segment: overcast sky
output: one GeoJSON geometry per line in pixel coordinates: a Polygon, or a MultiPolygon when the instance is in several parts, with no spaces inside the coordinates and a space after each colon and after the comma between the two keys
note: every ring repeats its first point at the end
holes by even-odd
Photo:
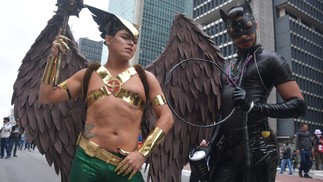
{"type": "MultiPolygon", "coordinates": [[[[49,19],[51,19],[57,9],[56,4],[57,0],[7,0],[1,2],[0,21],[1,26],[0,39],[0,77],[1,81],[0,83],[1,87],[0,92],[0,117],[4,117],[10,115],[11,99],[13,91],[13,85],[17,77],[18,70],[24,57],[40,33],[45,27],[49,19]]],[[[80,14],[80,18],[72,17],[70,19],[69,24],[76,40],[81,37],[87,37],[93,40],[99,41],[101,39],[95,23],[92,19],[91,15],[87,9],[83,9],[80,14]]],[[[84,0],[84,4],[88,4],[102,9],[107,10],[109,0],[84,0]]],[[[0,126],[3,124],[0,121],[0,126]]]]}

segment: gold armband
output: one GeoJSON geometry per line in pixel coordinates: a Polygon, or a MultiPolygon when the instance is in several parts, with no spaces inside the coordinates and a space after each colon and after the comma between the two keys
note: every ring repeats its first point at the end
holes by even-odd
{"type": "Polygon", "coordinates": [[[162,105],[167,104],[167,102],[164,96],[165,95],[157,95],[153,98],[152,105],[153,106],[158,106],[162,105]]]}
{"type": "Polygon", "coordinates": [[[71,99],[71,94],[68,88],[67,82],[65,79],[65,81],[59,84],[58,87],[59,88],[66,90],[67,94],[68,94],[68,98],[71,99]]]}
{"type": "Polygon", "coordinates": [[[164,140],[165,136],[165,132],[161,129],[158,127],[156,127],[149,135],[145,140],[142,147],[139,150],[139,151],[142,155],[146,157],[151,154],[154,149],[164,140]]]}
{"type": "Polygon", "coordinates": [[[42,83],[48,85],[52,84],[54,81],[56,70],[55,70],[57,62],[57,59],[59,58],[50,55],[47,62],[43,75],[42,79],[42,83]]]}
{"type": "Polygon", "coordinates": [[[59,84],[58,87],[58,88],[65,89],[65,90],[68,89],[67,81],[65,79],[65,81],[59,84]]]}

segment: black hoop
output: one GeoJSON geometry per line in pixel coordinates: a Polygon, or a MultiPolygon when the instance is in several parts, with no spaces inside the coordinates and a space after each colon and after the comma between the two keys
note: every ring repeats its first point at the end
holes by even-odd
{"type": "MultiPolygon", "coordinates": [[[[182,61],[176,64],[169,72],[166,76],[165,82],[164,83],[163,88],[166,88],[166,86],[168,83],[171,77],[174,70],[180,65],[190,61],[203,61],[209,63],[213,64],[212,65],[217,67],[221,72],[225,74],[225,75],[232,84],[236,86],[236,85],[225,72],[222,68],[221,66],[214,62],[206,59],[196,58],[191,58],[182,61]]],[[[180,116],[179,115],[171,105],[166,95],[165,94],[165,98],[169,106],[169,107],[175,116],[181,120],[183,122],[191,126],[195,127],[204,128],[208,128],[216,126],[226,121],[232,115],[235,110],[235,108],[233,108],[233,109],[227,117],[216,123],[214,121],[213,124],[205,125],[201,125],[193,124],[187,121],[180,116]]]]}

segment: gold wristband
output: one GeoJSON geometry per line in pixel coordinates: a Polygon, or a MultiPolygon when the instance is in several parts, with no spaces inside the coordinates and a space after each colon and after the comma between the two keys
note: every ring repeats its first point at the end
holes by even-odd
{"type": "Polygon", "coordinates": [[[52,84],[54,80],[55,74],[55,69],[57,62],[57,57],[52,56],[50,55],[47,62],[43,75],[42,79],[42,83],[48,85],[52,84]]]}
{"type": "Polygon", "coordinates": [[[152,105],[153,106],[158,106],[162,105],[167,104],[167,102],[164,96],[165,95],[157,95],[153,98],[152,105]]]}
{"type": "Polygon", "coordinates": [[[142,155],[146,157],[151,154],[154,149],[164,140],[165,136],[165,132],[161,129],[158,127],[156,127],[149,135],[145,140],[142,147],[139,150],[139,151],[142,155]]]}

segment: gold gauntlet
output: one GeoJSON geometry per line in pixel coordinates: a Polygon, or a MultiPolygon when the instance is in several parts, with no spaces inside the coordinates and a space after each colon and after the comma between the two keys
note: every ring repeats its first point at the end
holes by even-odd
{"type": "Polygon", "coordinates": [[[146,157],[151,154],[154,149],[164,140],[165,136],[165,132],[161,129],[158,127],[156,127],[149,135],[145,140],[142,147],[139,150],[139,151],[142,155],[146,157]]]}
{"type": "Polygon", "coordinates": [[[51,55],[50,55],[47,62],[43,75],[42,79],[42,83],[48,85],[52,84],[54,81],[54,80],[56,73],[56,69],[58,58],[51,55]]]}
{"type": "Polygon", "coordinates": [[[153,106],[158,106],[162,105],[167,104],[167,102],[164,96],[165,95],[157,95],[153,98],[152,105],[153,106]]]}

